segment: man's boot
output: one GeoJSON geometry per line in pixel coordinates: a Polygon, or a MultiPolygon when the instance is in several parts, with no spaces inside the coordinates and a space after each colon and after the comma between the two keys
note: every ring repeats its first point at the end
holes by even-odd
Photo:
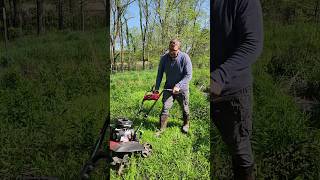
{"type": "Polygon", "coordinates": [[[160,124],[159,122],[160,126],[160,130],[156,132],[155,136],[157,137],[161,137],[160,136],[167,126],[168,115],[161,115],[160,118],[160,122],[159,120],[160,124]]]}
{"type": "Polygon", "coordinates": [[[255,179],[253,174],[248,174],[250,175],[245,175],[244,178],[246,180],[254,180],[255,179]]]}
{"type": "Polygon", "coordinates": [[[235,168],[233,169],[234,175],[234,180],[253,180],[255,179],[254,175],[253,166],[252,167],[244,168],[235,168]]]}
{"type": "Polygon", "coordinates": [[[184,133],[188,133],[189,129],[189,116],[185,116],[183,120],[184,122],[183,121],[182,132],[184,133]]]}
{"type": "Polygon", "coordinates": [[[246,174],[242,177],[245,177],[242,179],[247,180],[254,180],[255,179],[254,174],[254,165],[253,165],[250,167],[246,168],[244,172],[246,172],[243,174],[246,174]]]}
{"type": "Polygon", "coordinates": [[[164,130],[167,126],[168,115],[161,115],[160,118],[160,132],[164,131],[164,130]]]}

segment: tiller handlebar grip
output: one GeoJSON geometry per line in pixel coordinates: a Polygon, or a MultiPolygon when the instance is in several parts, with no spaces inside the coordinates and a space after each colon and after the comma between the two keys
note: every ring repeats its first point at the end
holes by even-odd
{"type": "Polygon", "coordinates": [[[146,94],[143,99],[144,101],[147,100],[158,100],[160,98],[160,94],[158,93],[152,93],[150,94],[146,94]]]}

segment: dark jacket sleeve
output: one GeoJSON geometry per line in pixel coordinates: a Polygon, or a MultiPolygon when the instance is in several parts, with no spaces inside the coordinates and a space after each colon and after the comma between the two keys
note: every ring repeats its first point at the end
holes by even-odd
{"type": "Polygon", "coordinates": [[[159,90],[163,75],[165,66],[164,59],[165,61],[165,56],[162,56],[160,60],[159,67],[158,66],[158,71],[156,81],[155,90],[159,90]]]}
{"type": "Polygon", "coordinates": [[[242,72],[242,70],[247,68],[256,61],[259,55],[261,54],[263,46],[263,29],[262,14],[261,5],[259,0],[239,0],[237,4],[236,12],[235,27],[236,28],[240,38],[239,44],[229,58],[215,70],[211,74],[211,78],[215,81],[220,84],[222,88],[227,83],[234,77],[239,76],[242,72]]]}
{"type": "Polygon", "coordinates": [[[186,87],[191,79],[192,79],[192,65],[191,60],[188,54],[184,54],[184,59],[185,63],[183,71],[184,75],[184,76],[181,81],[180,81],[175,85],[179,88],[186,87]]]}

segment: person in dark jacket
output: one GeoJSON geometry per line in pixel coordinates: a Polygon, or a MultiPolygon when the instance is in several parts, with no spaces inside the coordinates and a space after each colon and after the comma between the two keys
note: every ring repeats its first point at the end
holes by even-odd
{"type": "Polygon", "coordinates": [[[262,51],[263,45],[263,28],[261,4],[258,0],[214,0],[211,5],[211,42],[210,83],[210,89],[212,98],[211,105],[211,117],[214,124],[218,129],[232,156],[234,179],[254,179],[254,161],[250,139],[252,130],[252,79],[251,65],[255,62],[262,51]]]}
{"type": "Polygon", "coordinates": [[[163,104],[162,110],[160,116],[160,133],[166,128],[169,114],[169,111],[173,105],[173,103],[176,99],[182,108],[183,120],[182,132],[187,133],[189,129],[189,82],[192,77],[192,64],[189,56],[185,53],[180,50],[181,44],[178,39],[172,39],[169,44],[169,52],[163,55],[160,60],[157,76],[155,90],[157,91],[159,90],[162,79],[164,72],[166,75],[166,81],[163,89],[172,89],[172,91],[164,91],[162,100],[163,104]]]}

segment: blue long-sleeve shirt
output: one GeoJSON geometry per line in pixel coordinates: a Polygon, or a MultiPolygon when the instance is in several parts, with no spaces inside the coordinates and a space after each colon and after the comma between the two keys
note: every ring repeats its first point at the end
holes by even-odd
{"type": "Polygon", "coordinates": [[[180,51],[175,59],[171,58],[168,53],[167,53],[161,57],[159,65],[158,70],[155,89],[158,91],[163,77],[164,72],[166,75],[166,81],[164,87],[166,89],[172,89],[175,85],[183,91],[185,91],[189,89],[189,81],[191,80],[192,76],[192,64],[189,56],[185,53],[180,51]]]}
{"type": "Polygon", "coordinates": [[[255,62],[262,51],[263,45],[263,29],[261,5],[259,0],[215,0],[211,5],[211,32],[212,30],[211,37],[211,56],[210,77],[222,87],[222,91],[221,95],[231,94],[252,84],[251,65],[255,62]]]}

